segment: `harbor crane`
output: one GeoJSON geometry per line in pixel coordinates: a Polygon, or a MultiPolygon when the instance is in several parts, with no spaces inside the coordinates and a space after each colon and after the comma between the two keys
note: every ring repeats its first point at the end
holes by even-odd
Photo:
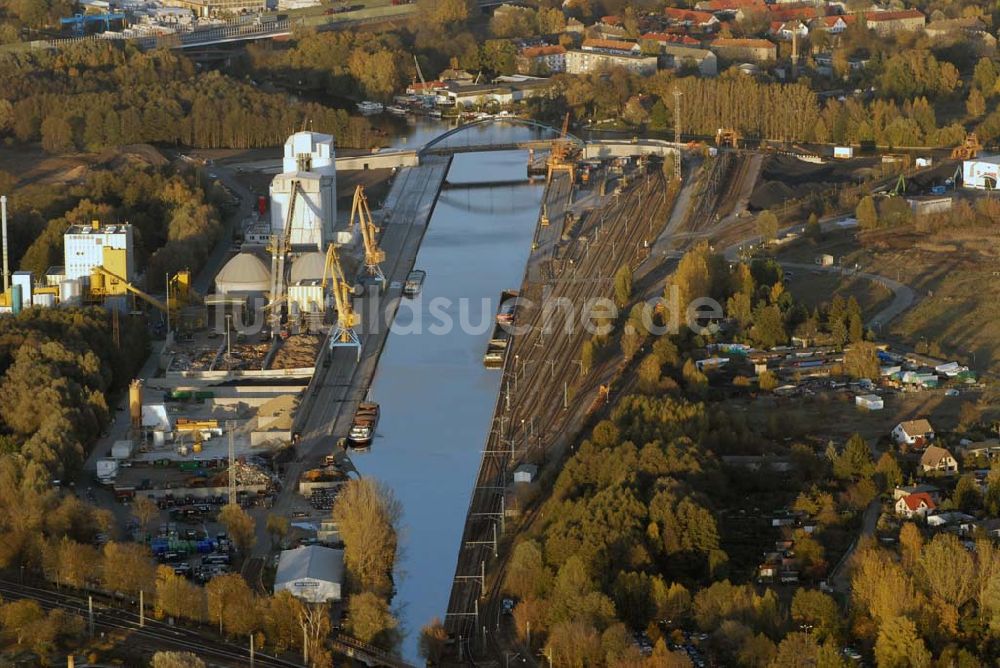
{"type": "Polygon", "coordinates": [[[279,336],[282,315],[281,309],[285,291],[285,261],[291,246],[291,236],[297,198],[301,190],[300,181],[294,180],[291,184],[288,207],[283,228],[280,233],[271,235],[268,249],[271,254],[271,291],[269,304],[272,335],[279,336]]]}
{"type": "Polygon", "coordinates": [[[321,284],[325,296],[328,284],[334,297],[335,307],[337,311],[337,320],[334,331],[330,338],[330,348],[353,346],[357,347],[357,357],[360,362],[361,350],[361,342],[359,336],[354,328],[360,323],[360,315],[354,312],[351,297],[354,291],[347,281],[335,246],[332,242],[328,247],[325,262],[323,279],[321,284]]]}
{"type": "Polygon", "coordinates": [[[576,157],[573,143],[567,138],[570,118],[570,113],[566,112],[559,138],[553,142],[547,165],[548,169],[547,180],[551,181],[553,171],[568,171],[571,187],[575,182],[575,161],[576,157]]]}
{"type": "Polygon", "coordinates": [[[975,159],[983,148],[977,137],[976,133],[968,133],[962,144],[952,150],[951,159],[966,160],[975,159]]]}
{"type": "Polygon", "coordinates": [[[377,236],[379,229],[373,222],[367,199],[362,185],[358,185],[355,190],[349,226],[353,229],[356,218],[360,227],[364,244],[365,256],[364,263],[368,275],[376,279],[381,285],[385,284],[386,279],[380,264],[385,260],[385,253],[378,245],[377,236]]]}

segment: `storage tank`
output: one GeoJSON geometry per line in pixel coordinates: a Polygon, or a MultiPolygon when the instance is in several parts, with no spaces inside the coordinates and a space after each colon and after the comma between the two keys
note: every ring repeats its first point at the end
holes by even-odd
{"type": "Polygon", "coordinates": [[[59,301],[62,306],[74,306],[79,305],[82,301],[82,287],[80,281],[76,279],[70,279],[62,281],[59,285],[60,293],[59,301]]]}
{"type": "Polygon", "coordinates": [[[56,304],[56,295],[48,293],[34,294],[31,302],[33,306],[45,307],[54,307],[56,304]]]}
{"type": "Polygon", "coordinates": [[[129,412],[131,423],[135,428],[141,426],[143,393],[143,387],[141,379],[133,379],[130,384],[129,389],[129,412]]]}
{"type": "Polygon", "coordinates": [[[18,284],[14,284],[11,289],[12,293],[11,304],[13,313],[16,314],[20,313],[22,309],[22,287],[18,284]]]}
{"type": "Polygon", "coordinates": [[[233,293],[252,294],[262,294],[270,291],[271,277],[269,268],[262,259],[252,253],[242,252],[230,259],[216,277],[215,282],[217,293],[224,295],[233,293]]]}
{"type": "Polygon", "coordinates": [[[316,251],[303,254],[298,257],[293,261],[290,273],[290,283],[297,283],[304,281],[323,278],[326,259],[325,253],[316,251]]]}

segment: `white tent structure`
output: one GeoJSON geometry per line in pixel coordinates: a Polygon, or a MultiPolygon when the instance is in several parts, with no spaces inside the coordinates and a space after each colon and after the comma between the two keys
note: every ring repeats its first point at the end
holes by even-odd
{"type": "Polygon", "coordinates": [[[314,545],[282,551],[280,555],[275,579],[274,592],[286,590],[298,598],[310,603],[333,602],[340,602],[344,570],[343,551],[314,545]]]}

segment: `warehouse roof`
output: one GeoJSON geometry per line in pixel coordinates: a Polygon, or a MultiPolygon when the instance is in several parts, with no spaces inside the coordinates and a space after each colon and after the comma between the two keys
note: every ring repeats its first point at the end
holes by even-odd
{"type": "Polygon", "coordinates": [[[285,550],[281,552],[275,578],[275,586],[306,578],[341,584],[343,580],[343,551],[319,546],[304,546],[291,550],[285,550]]]}

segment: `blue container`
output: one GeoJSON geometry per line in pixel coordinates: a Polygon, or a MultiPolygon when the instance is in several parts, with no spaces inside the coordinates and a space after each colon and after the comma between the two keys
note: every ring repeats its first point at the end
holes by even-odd
{"type": "Polygon", "coordinates": [[[12,293],[11,304],[13,313],[16,314],[20,313],[22,309],[22,304],[23,298],[21,285],[17,284],[12,286],[12,293]]]}

